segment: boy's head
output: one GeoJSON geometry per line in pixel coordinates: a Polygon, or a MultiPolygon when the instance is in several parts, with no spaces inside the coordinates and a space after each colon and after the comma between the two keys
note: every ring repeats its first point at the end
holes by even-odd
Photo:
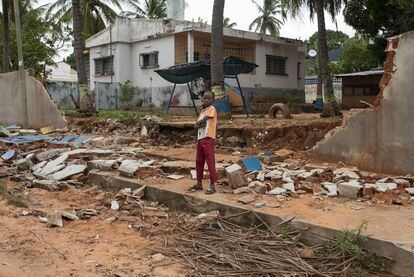
{"type": "Polygon", "coordinates": [[[202,100],[202,107],[205,108],[206,108],[212,105],[215,100],[215,94],[211,91],[206,91],[203,93],[202,100]]]}

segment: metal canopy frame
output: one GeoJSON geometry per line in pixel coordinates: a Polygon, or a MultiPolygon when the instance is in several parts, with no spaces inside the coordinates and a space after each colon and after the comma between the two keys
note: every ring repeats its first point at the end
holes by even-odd
{"type": "MultiPolygon", "coordinates": [[[[165,112],[166,112],[167,115],[170,108],[170,107],[183,108],[189,107],[187,106],[171,106],[172,99],[176,89],[176,83],[174,83],[173,90],[172,90],[170,98],[165,112]]],[[[190,83],[186,83],[189,91],[193,106],[197,117],[198,117],[198,112],[195,103],[194,99],[194,95],[189,84],[190,83]]]]}
{"type": "MultiPolygon", "coordinates": [[[[248,118],[249,117],[250,117],[247,107],[246,102],[240,83],[238,76],[239,75],[225,75],[225,79],[236,79],[239,93],[237,93],[241,96],[243,103],[243,109],[248,118]]],[[[175,82],[170,96],[170,97],[165,113],[168,114],[170,107],[179,108],[186,108],[189,106],[171,106],[171,104],[176,88],[176,84],[175,82]]],[[[198,117],[198,113],[196,105],[195,106],[194,96],[189,83],[186,83],[189,91],[193,106],[197,117],[198,117]]]]}

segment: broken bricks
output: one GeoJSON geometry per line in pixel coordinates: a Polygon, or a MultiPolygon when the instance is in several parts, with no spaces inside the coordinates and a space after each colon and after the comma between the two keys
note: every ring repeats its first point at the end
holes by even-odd
{"type": "Polygon", "coordinates": [[[247,180],[245,175],[240,165],[236,164],[234,164],[225,168],[225,172],[228,178],[230,184],[233,189],[240,187],[246,186],[247,184],[247,180]]]}

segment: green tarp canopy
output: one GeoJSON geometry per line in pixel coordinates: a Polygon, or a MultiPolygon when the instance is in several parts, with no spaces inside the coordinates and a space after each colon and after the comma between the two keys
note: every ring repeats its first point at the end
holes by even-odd
{"type": "MultiPolygon", "coordinates": [[[[188,83],[195,80],[199,78],[210,79],[210,67],[211,61],[207,59],[206,61],[202,61],[184,64],[170,67],[165,69],[155,70],[161,77],[170,82],[176,84],[183,84],[188,83]]],[[[224,66],[223,70],[225,76],[236,76],[240,74],[244,74],[249,73],[259,66],[255,64],[247,62],[239,58],[233,56],[225,57],[223,64],[224,66]]]]}

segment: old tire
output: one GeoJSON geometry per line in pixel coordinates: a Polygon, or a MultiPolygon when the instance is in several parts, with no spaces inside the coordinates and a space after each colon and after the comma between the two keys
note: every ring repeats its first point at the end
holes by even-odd
{"type": "Polygon", "coordinates": [[[290,110],[285,104],[281,103],[277,103],[273,105],[272,105],[270,109],[269,110],[269,114],[268,112],[269,118],[276,118],[276,115],[278,111],[281,111],[283,115],[283,117],[287,119],[291,118],[291,115],[290,110]]]}

